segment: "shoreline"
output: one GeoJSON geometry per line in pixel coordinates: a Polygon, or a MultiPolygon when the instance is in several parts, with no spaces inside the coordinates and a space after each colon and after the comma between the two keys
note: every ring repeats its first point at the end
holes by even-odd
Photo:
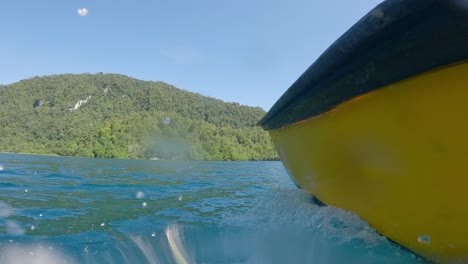
{"type": "Polygon", "coordinates": [[[58,157],[80,158],[99,159],[106,159],[125,160],[146,161],[156,161],[154,162],[161,161],[194,161],[215,162],[232,162],[247,161],[245,162],[251,161],[258,162],[277,161],[281,161],[280,159],[276,159],[254,160],[179,160],[149,159],[141,159],[119,158],[102,158],[94,157],[72,156],[65,156],[54,154],[44,154],[32,153],[10,152],[0,151],[0,154],[5,154],[24,155],[37,156],[58,157]]]}

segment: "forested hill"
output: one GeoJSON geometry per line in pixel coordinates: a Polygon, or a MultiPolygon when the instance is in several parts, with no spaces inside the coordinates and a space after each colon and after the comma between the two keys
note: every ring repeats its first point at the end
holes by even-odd
{"type": "Polygon", "coordinates": [[[74,156],[120,158],[182,159],[205,160],[264,160],[277,159],[277,155],[267,133],[255,125],[266,112],[260,108],[244,106],[234,103],[229,103],[179,89],[165,83],[142,81],[117,74],[65,74],[43,77],[36,77],[0,87],[0,152],[51,154],[74,156]]]}

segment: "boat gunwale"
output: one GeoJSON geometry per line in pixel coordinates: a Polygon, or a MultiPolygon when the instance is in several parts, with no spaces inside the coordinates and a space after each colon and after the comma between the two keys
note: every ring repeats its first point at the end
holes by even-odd
{"type": "Polygon", "coordinates": [[[325,113],[342,103],[364,94],[422,73],[436,69],[446,65],[468,60],[468,11],[453,0],[387,0],[374,8],[326,50],[289,88],[259,123],[266,130],[277,129],[325,113]]]}

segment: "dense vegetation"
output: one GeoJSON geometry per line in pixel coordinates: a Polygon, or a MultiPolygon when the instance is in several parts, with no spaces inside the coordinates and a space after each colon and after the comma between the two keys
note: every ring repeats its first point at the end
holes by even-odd
{"type": "Polygon", "coordinates": [[[161,82],[152,82],[142,81],[116,74],[66,74],[44,77],[37,77],[0,87],[0,151],[7,152],[49,154],[92,157],[146,159],[241,160],[264,160],[277,159],[277,155],[267,133],[255,124],[266,113],[260,108],[243,106],[236,103],[226,103],[219,100],[182,90],[161,82]]]}

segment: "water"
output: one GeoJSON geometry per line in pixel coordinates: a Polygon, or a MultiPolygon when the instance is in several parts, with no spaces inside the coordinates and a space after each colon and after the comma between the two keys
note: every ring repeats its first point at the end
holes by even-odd
{"type": "Polygon", "coordinates": [[[293,186],[280,162],[193,162],[143,161],[54,157],[8,154],[0,154],[0,263],[46,263],[50,264],[65,263],[241,263],[422,263],[421,259],[391,243],[378,234],[356,215],[344,210],[316,205],[311,196],[293,186]]]}

